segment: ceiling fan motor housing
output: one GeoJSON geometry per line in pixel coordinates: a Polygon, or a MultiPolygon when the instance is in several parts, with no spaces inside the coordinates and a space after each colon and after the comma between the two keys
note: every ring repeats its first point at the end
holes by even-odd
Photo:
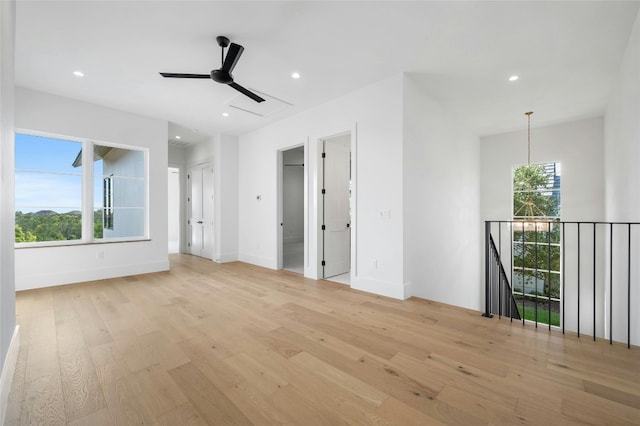
{"type": "Polygon", "coordinates": [[[233,78],[231,74],[223,70],[219,69],[211,71],[211,78],[215,81],[219,83],[225,84],[229,84],[233,82],[233,78]]]}

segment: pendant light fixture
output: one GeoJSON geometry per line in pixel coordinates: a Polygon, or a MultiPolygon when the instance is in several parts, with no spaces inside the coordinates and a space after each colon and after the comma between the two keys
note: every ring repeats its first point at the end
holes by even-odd
{"type": "MultiPolygon", "coordinates": [[[[528,197],[524,202],[522,209],[524,209],[525,216],[520,223],[514,224],[515,227],[520,228],[514,230],[525,231],[548,232],[552,229],[552,225],[547,221],[540,221],[536,216],[536,210],[540,210],[531,197],[528,197]]],[[[534,111],[524,112],[527,117],[527,168],[531,169],[531,116],[534,111]]],[[[526,173],[532,173],[529,169],[526,173]]]]}

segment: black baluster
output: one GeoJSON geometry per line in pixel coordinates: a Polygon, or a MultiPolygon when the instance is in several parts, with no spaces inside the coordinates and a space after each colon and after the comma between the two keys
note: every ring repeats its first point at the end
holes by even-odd
{"type": "Polygon", "coordinates": [[[577,265],[578,269],[577,282],[577,336],[580,337],[580,222],[578,222],[577,227],[577,242],[578,246],[577,251],[577,265]]]}
{"type": "Polygon", "coordinates": [[[536,221],[534,224],[534,266],[535,264],[534,273],[534,312],[535,326],[537,329],[538,323],[538,263],[538,225],[537,227],[538,222],[536,221]]]}
{"type": "Polygon", "coordinates": [[[511,287],[511,298],[509,301],[509,310],[510,322],[513,322],[512,309],[513,302],[514,298],[513,291],[513,263],[514,265],[513,256],[513,221],[509,221],[510,227],[510,240],[511,254],[511,258],[510,262],[511,264],[510,273],[511,281],[510,279],[511,287]]]}
{"type": "Polygon", "coordinates": [[[596,341],[596,223],[593,223],[593,340],[596,341]]]}
{"type": "Polygon", "coordinates": [[[525,271],[525,232],[524,221],[522,224],[522,270],[521,289],[522,311],[522,319],[523,327],[525,324],[525,300],[524,293],[525,271]]]}
{"type": "Polygon", "coordinates": [[[503,278],[501,273],[501,267],[500,269],[501,263],[501,226],[502,222],[500,220],[498,223],[498,236],[499,240],[498,245],[498,267],[499,285],[498,289],[499,297],[499,303],[498,307],[499,313],[499,317],[501,320],[502,312],[502,303],[503,305],[502,296],[503,278]]]}
{"type": "Polygon", "coordinates": [[[562,226],[561,244],[562,260],[562,333],[565,334],[565,275],[565,252],[564,248],[565,240],[565,224],[563,221],[562,226]]]}
{"type": "Polygon", "coordinates": [[[548,327],[551,331],[551,236],[550,238],[551,232],[551,222],[547,222],[547,239],[548,261],[548,272],[547,277],[548,287],[547,292],[548,300],[548,327]]]}
{"type": "Polygon", "coordinates": [[[628,336],[628,348],[630,348],[630,334],[631,336],[630,327],[631,323],[630,319],[631,303],[631,225],[629,222],[628,227],[628,295],[627,299],[628,305],[628,322],[627,326],[628,336]]]}
{"type": "Polygon", "coordinates": [[[610,223],[610,291],[609,322],[609,326],[610,346],[612,343],[612,298],[613,276],[613,223],[610,223]]]}

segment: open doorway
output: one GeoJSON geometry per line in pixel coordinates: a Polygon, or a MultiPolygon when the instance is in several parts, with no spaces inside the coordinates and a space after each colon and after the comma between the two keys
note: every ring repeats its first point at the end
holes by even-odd
{"type": "Polygon", "coordinates": [[[180,209],[181,204],[180,191],[180,168],[170,167],[168,169],[168,253],[180,253],[181,226],[180,209]]]}
{"type": "Polygon", "coordinates": [[[305,167],[304,163],[305,153],[304,145],[279,152],[281,156],[281,204],[280,237],[282,268],[297,273],[304,274],[304,246],[305,242],[304,215],[304,175],[305,167]]]}
{"type": "Polygon", "coordinates": [[[351,246],[351,134],[344,134],[323,140],[322,165],[323,174],[322,199],[322,262],[322,277],[328,279],[350,285],[351,246]]]}

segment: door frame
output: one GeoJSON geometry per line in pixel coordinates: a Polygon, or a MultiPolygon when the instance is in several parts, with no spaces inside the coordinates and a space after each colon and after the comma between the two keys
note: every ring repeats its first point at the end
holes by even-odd
{"type": "Polygon", "coordinates": [[[283,159],[284,151],[300,147],[304,147],[304,161],[303,177],[304,193],[303,198],[304,208],[303,212],[304,218],[303,244],[304,250],[304,276],[307,276],[307,271],[309,264],[309,247],[308,216],[309,212],[308,205],[308,191],[309,173],[308,160],[309,156],[308,149],[308,141],[307,141],[279,149],[276,153],[277,175],[277,213],[276,217],[277,221],[276,225],[277,245],[277,270],[283,269],[283,263],[284,259],[283,248],[284,232],[283,234],[284,200],[283,175],[284,164],[283,159]]]}

